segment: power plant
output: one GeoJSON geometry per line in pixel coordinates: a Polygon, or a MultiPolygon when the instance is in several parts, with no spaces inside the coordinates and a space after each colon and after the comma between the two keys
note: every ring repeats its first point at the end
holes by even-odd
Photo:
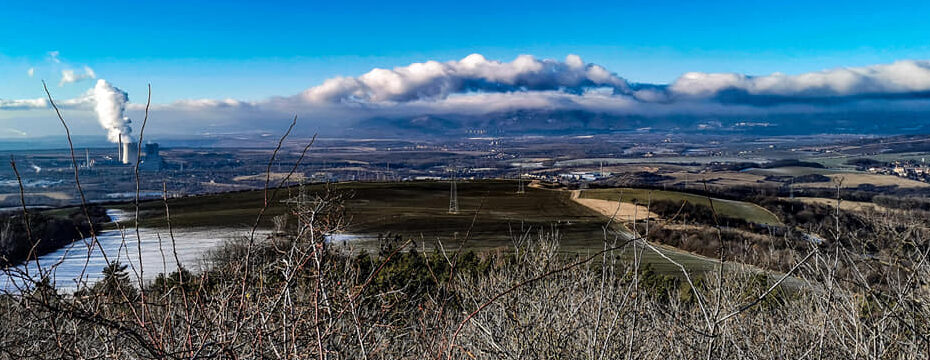
{"type": "MultiPolygon", "coordinates": [[[[117,144],[117,152],[116,163],[126,165],[134,165],[139,164],[140,170],[157,171],[162,169],[164,162],[159,153],[159,144],[151,143],[145,145],[145,154],[140,154],[140,144],[132,136],[131,119],[124,114],[129,94],[100,78],[92,91],[92,97],[94,101],[94,109],[99,123],[106,130],[108,141],[117,144]]],[[[92,163],[87,153],[85,165],[89,168],[92,163]]]]}
{"type": "Polygon", "coordinates": [[[95,164],[95,160],[91,160],[89,149],[85,149],[85,160],[83,164],[81,166],[86,169],[92,169],[95,164]]]}
{"type": "MultiPolygon", "coordinates": [[[[134,142],[125,142],[119,141],[117,160],[120,164],[135,166],[138,162],[140,169],[146,171],[161,171],[164,165],[164,161],[160,153],[160,145],[157,143],[149,143],[144,145],[144,155],[140,156],[138,143],[134,142]]],[[[87,162],[90,162],[89,157],[87,162]]]]}
{"type": "Polygon", "coordinates": [[[138,144],[134,142],[121,142],[120,161],[124,164],[136,164],[139,159],[138,144]]]}

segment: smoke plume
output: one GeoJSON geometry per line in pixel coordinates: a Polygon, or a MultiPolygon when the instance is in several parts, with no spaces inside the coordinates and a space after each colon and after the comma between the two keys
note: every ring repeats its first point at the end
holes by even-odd
{"type": "Polygon", "coordinates": [[[128,94],[104,80],[100,78],[92,91],[94,103],[94,108],[100,124],[108,133],[108,140],[113,143],[117,143],[121,141],[124,143],[132,142],[132,130],[130,126],[131,120],[124,116],[125,107],[128,100],[128,94]]]}

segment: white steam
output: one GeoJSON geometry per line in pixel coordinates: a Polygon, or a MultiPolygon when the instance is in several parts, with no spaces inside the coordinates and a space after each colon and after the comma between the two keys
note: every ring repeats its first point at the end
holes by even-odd
{"type": "Polygon", "coordinates": [[[125,107],[128,100],[128,94],[125,92],[113,86],[105,80],[99,79],[92,91],[92,97],[94,101],[94,109],[100,124],[108,133],[108,140],[113,143],[117,143],[121,141],[124,143],[132,142],[132,130],[130,126],[131,120],[124,116],[125,107]]]}

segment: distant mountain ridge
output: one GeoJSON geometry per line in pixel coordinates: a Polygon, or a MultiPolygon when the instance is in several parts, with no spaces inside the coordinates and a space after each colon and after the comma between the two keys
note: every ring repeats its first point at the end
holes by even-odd
{"type": "Polygon", "coordinates": [[[889,111],[851,114],[842,112],[811,114],[789,114],[758,116],[707,116],[677,115],[658,117],[638,115],[621,115],[581,110],[521,110],[493,113],[485,115],[461,115],[457,114],[398,117],[373,117],[356,122],[345,132],[359,136],[409,136],[420,135],[457,137],[477,134],[500,135],[569,135],[623,132],[643,130],[717,134],[736,133],[754,135],[804,135],[828,133],[845,134],[868,134],[872,135],[919,134],[930,132],[925,114],[889,109],[889,111]]]}

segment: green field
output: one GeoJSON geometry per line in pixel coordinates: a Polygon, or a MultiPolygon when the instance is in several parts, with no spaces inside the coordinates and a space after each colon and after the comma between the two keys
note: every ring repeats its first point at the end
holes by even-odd
{"type": "MultiPolygon", "coordinates": [[[[590,189],[582,192],[580,197],[614,201],[619,199],[623,202],[630,203],[637,203],[645,205],[650,199],[654,201],[665,200],[676,202],[684,201],[698,205],[710,206],[710,202],[707,197],[703,196],[680,192],[660,190],[625,188],[612,188],[610,189],[590,189]]],[[[713,205],[718,214],[724,216],[743,219],[756,223],[770,225],[780,225],[781,223],[777,216],[760,206],[752,203],[738,201],[712,198],[713,205]]]]}
{"type": "Polygon", "coordinates": [[[883,162],[901,161],[906,160],[922,162],[930,158],[930,153],[922,152],[905,152],[903,153],[890,153],[859,155],[851,155],[829,156],[805,159],[809,161],[817,162],[829,168],[848,169],[855,169],[855,166],[847,164],[848,161],[861,158],[870,159],[883,162]]]}
{"type": "MultiPolygon", "coordinates": [[[[605,217],[571,200],[570,192],[563,191],[527,188],[525,194],[516,194],[517,184],[511,181],[471,181],[458,183],[460,210],[459,214],[449,214],[449,182],[353,183],[333,184],[334,189],[349,197],[345,204],[350,221],[346,232],[366,236],[356,243],[362,247],[371,247],[378,234],[396,234],[415,239],[419,246],[433,247],[439,241],[452,250],[462,243],[468,249],[480,250],[497,249],[507,251],[513,247],[512,237],[528,231],[535,237],[541,232],[559,232],[561,251],[580,253],[591,253],[603,248],[605,217]]],[[[169,199],[172,225],[176,228],[211,227],[248,228],[253,224],[263,203],[263,194],[260,190],[173,199],[169,199]]],[[[165,221],[164,204],[160,201],[141,203],[141,226],[163,228],[167,225],[165,221]]],[[[705,258],[664,248],[665,253],[692,269],[701,270],[711,269],[713,262],[705,258]]],[[[288,207],[281,201],[288,198],[287,192],[297,194],[297,188],[281,190],[264,217],[262,228],[270,228],[272,217],[283,213],[288,207]]],[[[676,274],[678,269],[648,250],[644,256],[644,262],[651,263],[657,271],[676,274]]],[[[322,185],[311,185],[309,191],[322,191],[322,185]]],[[[135,210],[130,203],[118,207],[128,211],[135,210]]]]}
{"type": "MultiPolygon", "coordinates": [[[[464,237],[467,231],[471,239],[490,244],[509,245],[511,232],[518,234],[525,229],[558,229],[565,239],[566,245],[586,244],[593,240],[599,244],[603,235],[602,227],[607,221],[599,215],[572,201],[568,192],[527,188],[525,194],[516,194],[517,184],[507,181],[477,181],[458,183],[459,214],[449,214],[449,182],[355,183],[334,184],[331,188],[347,197],[345,205],[349,221],[348,233],[367,234],[389,233],[422,238],[428,241],[438,238],[464,237]]],[[[248,228],[253,224],[263,204],[264,195],[261,190],[173,199],[169,199],[172,225],[179,228],[190,227],[225,227],[248,228]]],[[[142,227],[165,227],[164,205],[161,201],[144,202],[141,207],[142,227]]],[[[260,226],[267,228],[271,226],[271,218],[284,212],[287,207],[283,201],[299,192],[296,188],[283,189],[273,198],[260,226]]],[[[323,185],[312,185],[307,188],[310,193],[323,190],[323,185]]],[[[133,211],[132,204],[119,206],[124,210],[133,211]]]]}

